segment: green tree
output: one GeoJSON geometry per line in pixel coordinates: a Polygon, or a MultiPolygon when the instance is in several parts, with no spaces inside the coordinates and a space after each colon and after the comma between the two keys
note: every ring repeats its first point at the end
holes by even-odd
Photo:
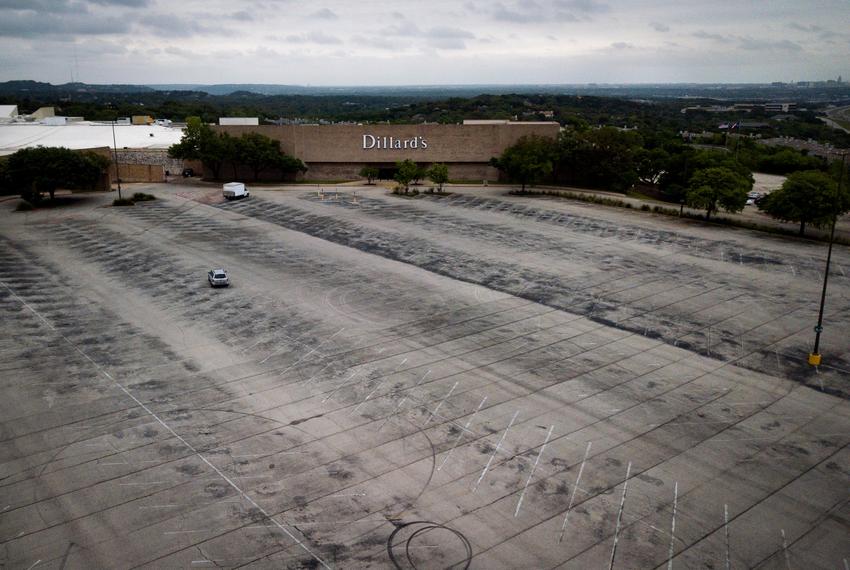
{"type": "Polygon", "coordinates": [[[505,149],[500,157],[491,159],[490,163],[506,174],[510,180],[521,183],[523,192],[527,184],[533,184],[552,173],[555,154],[555,142],[551,139],[532,135],[522,137],[513,145],[505,149]]]}
{"type": "Polygon", "coordinates": [[[581,159],[585,166],[585,170],[592,186],[620,192],[627,192],[637,180],[635,155],[642,147],[642,140],[639,134],[633,131],[622,131],[612,127],[604,127],[597,129],[591,129],[585,133],[586,144],[584,145],[581,159]]]}
{"type": "Polygon", "coordinates": [[[697,150],[685,145],[676,145],[666,149],[670,155],[665,169],[659,178],[659,186],[669,200],[677,202],[686,198],[691,179],[696,172],[713,167],[721,167],[736,173],[748,181],[751,188],[754,181],[752,173],[748,167],[736,160],[734,154],[722,149],[714,150],[697,150]]]}
{"type": "Polygon", "coordinates": [[[235,156],[238,162],[247,166],[252,171],[254,180],[258,180],[260,172],[270,168],[280,166],[281,160],[280,141],[273,139],[259,133],[250,132],[243,134],[235,140],[235,156]]]}
{"type": "Polygon", "coordinates": [[[213,173],[214,178],[218,179],[221,166],[232,150],[225,138],[217,135],[207,124],[203,123],[199,117],[187,117],[187,125],[180,142],[169,147],[168,151],[169,157],[187,160],[198,160],[213,173]]]}
{"type": "MultiPolygon", "coordinates": [[[[786,148],[759,158],[757,167],[760,172],[779,174],[787,174],[793,172],[820,169],[824,167],[824,161],[816,157],[803,155],[799,150],[786,148]]],[[[760,149],[765,149],[764,145],[759,145],[760,149]]]]}
{"type": "Polygon", "coordinates": [[[418,185],[421,179],[427,177],[427,170],[425,167],[417,165],[417,169],[414,175],[412,180],[412,184],[418,185]]]}
{"type": "Polygon", "coordinates": [[[404,188],[405,194],[407,191],[411,182],[416,179],[420,172],[420,168],[416,163],[409,159],[404,159],[406,160],[396,162],[397,171],[394,178],[404,188]]]}
{"type": "Polygon", "coordinates": [[[443,190],[443,186],[449,179],[448,167],[444,164],[439,163],[435,163],[426,171],[426,175],[433,183],[437,184],[440,192],[443,190]]]}
{"type": "Polygon", "coordinates": [[[376,167],[368,166],[364,166],[359,172],[360,176],[367,179],[367,184],[372,185],[374,180],[379,174],[379,169],[376,167]]]}
{"type": "Polygon", "coordinates": [[[9,156],[6,165],[6,178],[10,187],[28,201],[34,204],[40,201],[43,193],[48,193],[51,200],[55,198],[55,192],[58,188],[79,189],[93,189],[111,163],[109,159],[91,152],[80,152],[61,147],[35,147],[20,150],[9,156]]]}
{"type": "Polygon", "coordinates": [[[641,148],[636,151],[635,156],[635,171],[638,179],[641,183],[654,186],[658,184],[661,176],[666,169],[670,158],[668,153],[662,148],[656,148],[649,150],[641,148]]]}
{"type": "Polygon", "coordinates": [[[800,223],[799,235],[805,235],[806,224],[822,227],[829,225],[835,215],[840,215],[850,210],[850,194],[845,188],[838,196],[838,187],[835,180],[826,173],[815,170],[792,172],[781,187],[770,194],[759,204],[759,208],[771,216],[779,220],[800,223]]]}
{"type": "Polygon", "coordinates": [[[642,140],[640,135],[633,131],[624,131],[611,127],[603,127],[598,129],[564,130],[558,138],[555,165],[555,179],[558,183],[625,192],[639,179],[636,170],[636,155],[641,150],[642,140]]]}
{"type": "Polygon", "coordinates": [[[277,168],[281,171],[282,179],[285,179],[288,175],[306,172],[308,169],[306,165],[299,159],[283,153],[282,152],[277,160],[277,168]]]}
{"type": "Polygon", "coordinates": [[[747,199],[747,194],[752,187],[752,182],[734,171],[724,167],[711,167],[697,171],[690,180],[686,201],[689,206],[706,210],[706,220],[710,219],[711,214],[721,208],[730,212],[737,212],[743,210],[747,199]]]}

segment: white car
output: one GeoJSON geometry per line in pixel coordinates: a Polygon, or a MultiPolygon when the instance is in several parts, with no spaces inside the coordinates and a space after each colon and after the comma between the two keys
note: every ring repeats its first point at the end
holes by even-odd
{"type": "Polygon", "coordinates": [[[225,287],[229,286],[229,279],[227,274],[225,270],[221,269],[213,269],[208,272],[208,280],[211,287],[225,287]]]}

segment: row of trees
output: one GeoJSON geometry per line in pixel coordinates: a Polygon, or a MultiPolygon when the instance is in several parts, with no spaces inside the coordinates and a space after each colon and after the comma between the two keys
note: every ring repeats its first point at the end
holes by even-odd
{"type": "Polygon", "coordinates": [[[521,182],[536,179],[558,184],[625,192],[637,185],[649,187],[659,192],[669,201],[678,202],[683,198],[694,171],[715,166],[723,166],[748,177],[751,170],[785,175],[796,171],[815,170],[827,171],[827,161],[794,149],[769,147],[742,137],[730,139],[729,147],[699,148],[684,143],[679,137],[606,127],[594,129],[581,126],[563,131],[557,140],[528,141],[493,161],[497,166],[500,159],[505,172],[517,170],[508,163],[519,160],[522,165],[512,179],[521,182]],[[535,158],[529,162],[528,153],[535,158]],[[530,172],[520,172],[529,167],[530,172]]]}
{"type": "MultiPolygon", "coordinates": [[[[545,182],[625,192],[639,182],[664,200],[705,210],[707,220],[719,211],[738,212],[744,209],[754,182],[752,172],[732,151],[697,149],[687,145],[666,143],[647,148],[637,133],[607,128],[585,131],[566,131],[556,140],[536,136],[524,137],[490,162],[511,180],[522,185],[523,192],[528,184],[545,182]]],[[[804,235],[806,224],[820,227],[830,223],[834,215],[850,212],[850,190],[837,187],[840,171],[835,164],[830,170],[826,163],[819,160],[798,160],[807,158],[792,150],[789,163],[802,167],[818,166],[825,170],[809,169],[792,172],[781,189],[773,192],[758,205],[761,209],[778,220],[800,222],[800,234],[804,235]]],[[[779,163],[785,151],[763,153],[779,163]]]]}
{"type": "Polygon", "coordinates": [[[237,178],[240,167],[246,167],[252,172],[254,180],[258,179],[261,173],[271,170],[279,171],[281,178],[300,172],[306,172],[307,168],[300,159],[287,155],[281,150],[279,141],[258,133],[245,133],[235,138],[226,133],[217,133],[197,117],[189,117],[181,141],[168,149],[169,157],[187,160],[198,160],[218,179],[224,165],[229,164],[233,171],[233,177],[237,178]]]}
{"type": "Polygon", "coordinates": [[[850,211],[850,192],[845,184],[838,185],[841,180],[840,170],[836,181],[834,169],[830,174],[815,170],[791,173],[781,188],[770,193],[759,205],[760,209],[775,218],[783,221],[799,223],[799,234],[804,236],[807,225],[821,228],[828,227],[836,216],[841,215],[850,211]]]}
{"type": "Polygon", "coordinates": [[[731,169],[746,178],[751,178],[750,170],[730,153],[696,149],[676,139],[647,139],[634,130],[629,131],[608,127],[598,129],[564,130],[556,140],[528,136],[506,150],[501,156],[490,161],[513,180],[524,185],[544,181],[556,184],[600,189],[624,193],[641,184],[658,192],[667,200],[677,203],[683,198],[691,176],[698,170],[711,167],[723,167],[731,169]]]}
{"type": "MultiPolygon", "coordinates": [[[[419,165],[410,159],[396,162],[396,171],[394,175],[394,180],[407,192],[411,183],[418,183],[419,180],[427,178],[437,185],[440,192],[443,192],[443,185],[449,181],[449,174],[447,165],[440,163],[434,163],[430,167],[426,167],[419,165]]],[[[360,170],[359,175],[367,179],[367,184],[373,184],[373,181],[378,177],[380,172],[377,167],[369,166],[365,166],[360,170]]]]}
{"type": "Polygon", "coordinates": [[[106,173],[111,163],[110,158],[88,151],[75,151],[61,147],[34,147],[19,150],[0,162],[0,186],[5,194],[20,194],[22,198],[31,204],[35,205],[42,201],[46,193],[53,201],[56,189],[94,189],[106,173]]]}

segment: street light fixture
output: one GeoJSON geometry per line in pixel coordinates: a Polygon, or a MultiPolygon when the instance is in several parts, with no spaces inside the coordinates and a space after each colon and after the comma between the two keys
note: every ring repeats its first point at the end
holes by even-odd
{"type": "Polygon", "coordinates": [[[117,146],[115,132],[115,127],[116,121],[114,118],[112,122],[113,150],[113,157],[115,165],[115,169],[117,185],[119,200],[122,199],[121,190],[121,185],[117,151],[117,146]]]}
{"type": "Polygon", "coordinates": [[[846,167],[845,162],[847,154],[843,152],[842,156],[841,167],[835,201],[826,264],[819,311],[818,322],[814,329],[816,335],[813,349],[808,358],[809,365],[818,366],[821,362],[821,355],[819,351],[820,336],[823,329],[822,325],[825,301],[833,244],[835,230],[838,217],[838,213],[841,195],[842,184],[846,167]]]}

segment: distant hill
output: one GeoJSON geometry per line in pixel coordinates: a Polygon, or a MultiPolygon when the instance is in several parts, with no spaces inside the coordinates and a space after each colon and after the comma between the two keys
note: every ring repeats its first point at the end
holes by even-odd
{"type": "Polygon", "coordinates": [[[33,96],[33,94],[46,95],[59,95],[77,93],[148,93],[156,91],[149,87],[141,85],[117,84],[88,84],[77,82],[55,85],[48,83],[26,80],[14,80],[0,83],[0,93],[12,95],[17,94],[33,96]]]}
{"type": "Polygon", "coordinates": [[[391,86],[312,86],[261,84],[222,84],[204,85],[182,84],[151,84],[146,86],[161,91],[174,91],[187,90],[202,91],[212,95],[230,95],[236,93],[251,93],[270,96],[279,95],[344,96],[343,95],[440,97],[449,96],[473,96],[482,94],[529,93],[559,94],[573,91],[582,86],[554,85],[455,85],[391,86]]]}
{"type": "Polygon", "coordinates": [[[481,95],[528,94],[557,95],[589,95],[609,97],[653,99],[688,98],[708,98],[720,100],[756,100],[783,99],[813,101],[827,101],[850,96],[850,83],[839,83],[832,81],[800,84],[627,84],[495,84],[439,85],[359,86],[312,86],[261,84],[150,84],[145,87],[163,91],[178,91],[191,90],[217,96],[249,93],[266,96],[288,95],[323,96],[377,96],[438,99],[454,97],[473,97],[481,95]]]}
{"type": "Polygon", "coordinates": [[[209,85],[189,84],[151,84],[144,87],[161,91],[201,91],[213,95],[228,95],[239,92],[247,92],[264,95],[290,95],[313,94],[313,90],[308,87],[293,85],[255,84],[213,84],[209,85]]]}
{"type": "Polygon", "coordinates": [[[784,100],[822,102],[840,101],[850,96],[850,83],[833,81],[792,84],[779,83],[773,84],[493,84],[447,85],[351,86],[310,86],[267,84],[153,84],[147,85],[66,83],[58,85],[28,80],[16,80],[0,83],[0,96],[15,98],[46,99],[101,100],[108,95],[154,94],[182,99],[190,96],[196,98],[205,96],[226,97],[235,95],[243,97],[259,96],[378,97],[405,98],[409,100],[461,98],[490,95],[522,94],[595,96],[634,99],[708,98],[718,100],[784,100]]]}

